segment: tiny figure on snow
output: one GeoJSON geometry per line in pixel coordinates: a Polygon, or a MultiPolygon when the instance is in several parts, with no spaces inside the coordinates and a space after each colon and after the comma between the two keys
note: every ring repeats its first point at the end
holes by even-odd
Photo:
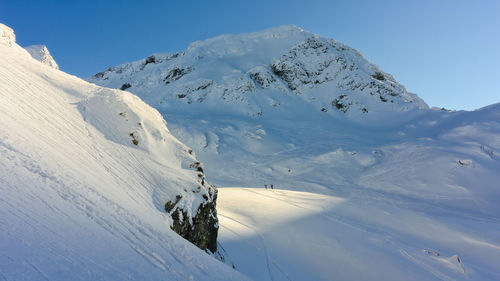
{"type": "Polygon", "coordinates": [[[271,189],[273,189],[273,184],[270,184],[271,189]]]}
{"type": "Polygon", "coordinates": [[[265,189],[267,189],[267,184],[265,184],[265,189]]]}

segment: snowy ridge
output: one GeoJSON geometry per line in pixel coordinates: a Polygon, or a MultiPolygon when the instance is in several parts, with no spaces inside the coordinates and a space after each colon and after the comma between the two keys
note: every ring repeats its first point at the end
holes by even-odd
{"type": "Polygon", "coordinates": [[[59,68],[56,62],[51,55],[49,51],[45,45],[32,45],[30,46],[24,47],[33,58],[53,68],[58,69],[60,69],[59,68]]]}
{"type": "Polygon", "coordinates": [[[7,280],[217,280],[239,280],[245,278],[205,253],[170,230],[172,219],[165,211],[165,202],[182,197],[174,207],[184,210],[188,215],[184,220],[190,220],[201,206],[212,200],[215,191],[210,185],[201,182],[200,173],[191,165],[198,162],[191,150],[170,134],[161,115],[131,93],[96,86],[70,75],[41,65],[13,41],[13,32],[2,25],[0,52],[0,128],[0,234],[0,276],[7,280]]]}

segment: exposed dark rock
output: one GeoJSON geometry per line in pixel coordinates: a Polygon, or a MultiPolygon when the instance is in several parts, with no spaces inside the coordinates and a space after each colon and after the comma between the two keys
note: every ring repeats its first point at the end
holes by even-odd
{"type": "Polygon", "coordinates": [[[170,213],[180,200],[181,198],[182,200],[182,195],[177,195],[176,198],[175,202],[169,201],[165,204],[165,211],[168,213],[170,213]]]}
{"type": "Polygon", "coordinates": [[[203,250],[208,250],[215,254],[217,250],[218,220],[216,210],[216,204],[217,192],[215,188],[209,187],[209,193],[202,196],[206,202],[200,204],[195,215],[192,217],[192,223],[189,221],[187,212],[179,208],[175,207],[180,200],[173,203],[169,202],[165,205],[165,209],[167,212],[172,211],[171,216],[173,220],[173,224],[170,228],[173,230],[184,238],[203,250]]]}
{"type": "Polygon", "coordinates": [[[352,102],[350,102],[348,96],[344,94],[342,95],[332,101],[332,106],[342,112],[346,113],[351,105],[352,105],[352,102]]]}
{"type": "Polygon", "coordinates": [[[130,83],[127,83],[123,84],[120,88],[120,90],[125,90],[131,87],[131,84],[130,83]]]}
{"type": "Polygon", "coordinates": [[[136,135],[132,132],[133,133],[128,134],[130,135],[132,139],[132,143],[137,146],[138,146],[139,142],[136,135]]]}
{"type": "Polygon", "coordinates": [[[378,80],[383,81],[385,80],[385,77],[382,72],[376,71],[378,72],[374,72],[376,73],[372,75],[373,78],[378,80]]]}
{"type": "Polygon", "coordinates": [[[150,55],[152,56],[147,57],[145,61],[145,65],[152,63],[156,63],[156,57],[154,55],[150,55]]]}
{"type": "Polygon", "coordinates": [[[105,72],[100,72],[98,73],[97,73],[93,76],[96,78],[103,78],[105,74],[105,72]]]}
{"type": "Polygon", "coordinates": [[[259,86],[264,89],[269,87],[272,83],[276,82],[276,78],[270,73],[268,72],[264,73],[258,72],[250,72],[249,75],[255,83],[259,86]]]}
{"type": "Polygon", "coordinates": [[[208,250],[214,253],[217,251],[217,245],[218,223],[216,208],[217,191],[215,187],[210,185],[205,185],[205,178],[200,162],[195,162],[189,165],[198,171],[199,185],[191,192],[196,193],[203,192],[202,197],[205,201],[199,205],[195,214],[193,215],[192,220],[189,220],[188,213],[177,205],[184,198],[180,195],[177,196],[174,202],[168,201],[165,205],[165,211],[170,214],[173,220],[172,230],[173,230],[184,238],[203,250],[208,250]],[[202,185],[206,188],[206,192],[202,189],[202,185]]]}
{"type": "Polygon", "coordinates": [[[340,102],[339,99],[334,99],[332,102],[332,106],[336,107],[335,108],[344,112],[346,111],[345,109],[345,105],[340,102]]]}
{"type": "Polygon", "coordinates": [[[192,71],[192,68],[190,67],[182,68],[176,67],[171,70],[168,73],[164,79],[164,81],[166,84],[170,84],[170,83],[179,79],[185,75],[186,74],[192,71]]]}
{"type": "Polygon", "coordinates": [[[202,84],[194,88],[192,91],[196,91],[203,90],[207,88],[213,84],[213,81],[209,81],[207,82],[202,84]]]}

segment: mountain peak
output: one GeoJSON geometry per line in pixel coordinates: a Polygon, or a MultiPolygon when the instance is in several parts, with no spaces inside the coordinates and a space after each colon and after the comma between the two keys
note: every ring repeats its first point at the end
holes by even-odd
{"type": "Polygon", "coordinates": [[[16,43],[16,39],[14,31],[9,27],[1,23],[0,24],[0,44],[3,44],[8,46],[12,46],[12,44],[16,43]]]}
{"type": "Polygon", "coordinates": [[[45,45],[31,45],[23,48],[35,59],[53,68],[58,69],[60,69],[59,68],[56,62],[51,55],[49,51],[45,45]]]}
{"type": "Polygon", "coordinates": [[[414,94],[410,93],[389,74],[382,71],[375,65],[367,61],[362,54],[350,47],[333,39],[325,38],[291,25],[286,25],[255,32],[242,34],[229,34],[191,43],[185,52],[162,55],[153,55],[143,60],[124,64],[99,73],[88,79],[94,83],[110,87],[130,90],[145,99],[148,103],[171,112],[178,110],[202,108],[220,113],[221,110],[231,114],[255,116],[265,116],[279,112],[283,116],[288,115],[295,116],[296,108],[303,108],[301,112],[309,111],[312,115],[337,117],[346,115],[355,120],[366,120],[368,115],[372,121],[374,115],[386,116],[395,113],[428,108],[424,101],[414,94]]]}
{"type": "Polygon", "coordinates": [[[211,38],[194,42],[189,45],[185,53],[191,54],[220,57],[229,56],[238,56],[245,55],[257,52],[263,53],[261,47],[264,46],[270,46],[266,51],[268,56],[275,56],[299,42],[314,35],[294,25],[284,25],[250,33],[234,34],[224,34],[211,38]]]}

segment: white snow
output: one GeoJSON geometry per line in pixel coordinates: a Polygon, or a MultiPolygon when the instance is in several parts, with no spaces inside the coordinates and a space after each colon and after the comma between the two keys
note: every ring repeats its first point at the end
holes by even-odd
{"type": "Polygon", "coordinates": [[[60,69],[59,68],[56,62],[51,55],[49,51],[45,45],[32,45],[30,46],[24,47],[33,58],[53,68],[58,69],[60,69]]]}
{"type": "Polygon", "coordinates": [[[178,195],[184,196],[181,202],[191,217],[203,199],[202,195],[208,191],[204,186],[199,194],[191,192],[199,186],[198,174],[188,166],[197,160],[188,152],[188,148],[170,134],[161,115],[134,95],[127,92],[99,87],[35,61],[26,51],[15,43],[13,31],[1,25],[0,44],[0,166],[0,279],[5,280],[237,280],[246,278],[183,239],[170,229],[171,219],[164,210],[164,204],[178,195]],[[133,139],[139,140],[136,146],[133,139]]]}
{"type": "MultiPolygon", "coordinates": [[[[452,223],[453,216],[448,217],[449,221],[436,217],[421,211],[416,212],[409,203],[375,196],[371,199],[345,198],[312,193],[277,189],[251,188],[219,188],[218,212],[221,226],[219,236],[220,243],[230,263],[255,280],[448,280],[497,280],[498,272],[496,267],[500,252],[498,241],[494,244],[488,243],[481,234],[452,223]],[[376,202],[382,199],[387,202],[376,202]]],[[[486,223],[475,221],[479,225],[486,223]]]]}
{"type": "Polygon", "coordinates": [[[419,97],[409,92],[390,75],[369,62],[357,51],[339,42],[316,35],[291,25],[249,34],[225,35],[193,43],[185,52],[173,54],[155,54],[153,58],[113,67],[90,78],[91,82],[115,88],[131,83],[128,89],[159,110],[169,123],[172,134],[193,148],[206,167],[208,180],[222,186],[257,187],[261,189],[220,189],[218,208],[221,220],[221,245],[227,252],[228,263],[257,280],[500,280],[498,264],[500,257],[500,172],[500,103],[471,112],[429,109],[419,97]],[[275,184],[275,191],[264,190],[264,185],[275,184]],[[440,253],[440,258],[428,253],[440,253]]]}
{"type": "Polygon", "coordinates": [[[8,46],[12,46],[16,41],[16,39],[14,31],[9,27],[1,23],[0,24],[0,43],[8,46]]]}
{"type": "MultiPolygon", "coordinates": [[[[172,134],[194,149],[204,166],[209,181],[231,188],[219,188],[220,248],[224,251],[226,262],[255,280],[500,280],[500,188],[500,103],[471,112],[428,109],[423,101],[352,48],[290,25],[249,34],[227,35],[193,43],[184,53],[157,54],[147,59],[114,67],[88,79],[101,85],[127,89],[157,109],[167,121],[172,134]],[[273,183],[275,190],[263,189],[273,183]]],[[[5,279],[33,278],[62,279],[200,279],[215,280],[244,278],[178,237],[168,229],[169,219],[162,211],[162,204],[183,190],[176,187],[194,188],[195,174],[186,168],[194,158],[164,127],[162,116],[128,93],[97,87],[33,61],[23,49],[0,44],[0,137],[1,173],[0,224],[0,244],[0,272],[5,279]],[[130,133],[140,141],[138,146],[133,145],[130,133]]],[[[184,204],[196,207],[200,196],[188,197],[184,204]]]]}

